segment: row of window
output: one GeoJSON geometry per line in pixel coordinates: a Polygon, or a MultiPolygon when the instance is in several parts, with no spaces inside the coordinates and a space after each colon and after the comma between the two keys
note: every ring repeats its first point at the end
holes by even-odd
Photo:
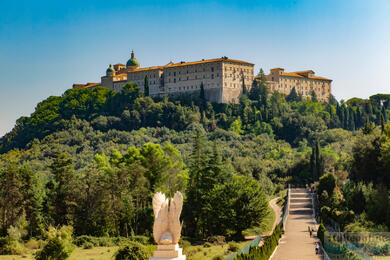
{"type": "MultiPolygon", "coordinates": [[[[190,79],[190,78],[188,75],[187,77],[183,79],[180,76],[177,81],[193,80],[201,79],[199,77],[198,79],[198,74],[197,76],[196,74],[194,79],[190,79]]],[[[215,78],[213,73],[212,75],[211,73],[211,79],[217,78],[219,77],[219,73],[216,73],[215,78]]],[[[173,83],[176,83],[176,78],[173,78],[173,83]]],[[[168,82],[171,83],[171,78],[168,78],[168,82]]],[[[206,79],[206,75],[203,75],[203,79],[206,79]]]]}
{"type": "MultiPolygon", "coordinates": [[[[190,86],[183,86],[173,87],[169,87],[168,90],[170,92],[181,91],[192,90],[196,90],[200,89],[200,85],[192,85],[190,86]]],[[[210,87],[214,87],[215,84],[215,87],[219,87],[220,85],[218,84],[210,83],[208,84],[204,84],[204,88],[210,87]]]]}

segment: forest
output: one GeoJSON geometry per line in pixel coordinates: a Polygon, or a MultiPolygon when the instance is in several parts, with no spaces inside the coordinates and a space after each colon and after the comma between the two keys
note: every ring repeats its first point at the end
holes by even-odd
{"type": "Polygon", "coordinates": [[[178,190],[183,192],[185,198],[182,216],[184,238],[189,241],[208,241],[214,237],[222,236],[228,240],[243,240],[243,231],[260,224],[268,212],[268,200],[286,188],[287,184],[306,184],[316,182],[322,220],[337,222],[342,230],[373,230],[388,231],[390,227],[390,122],[390,95],[378,94],[366,99],[355,98],[338,102],[332,95],[328,103],[319,103],[313,91],[312,99],[302,99],[294,89],[286,96],[269,91],[264,76],[248,92],[245,88],[238,104],[220,104],[207,102],[203,91],[196,95],[188,96],[153,98],[142,92],[136,84],[128,83],[120,93],[99,86],[93,89],[69,89],[61,96],[52,96],[39,103],[30,117],[20,117],[12,131],[0,138],[0,254],[17,253],[23,243],[32,239],[48,240],[54,234],[71,234],[75,242],[82,237],[133,238],[144,243],[152,243],[153,212],[151,202],[154,192],[161,191],[169,195],[178,190]]]}

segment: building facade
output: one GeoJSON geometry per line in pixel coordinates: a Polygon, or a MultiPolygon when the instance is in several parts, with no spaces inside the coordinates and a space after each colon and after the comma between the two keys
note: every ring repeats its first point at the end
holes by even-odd
{"type": "MultiPolygon", "coordinates": [[[[132,51],[131,56],[126,65],[118,63],[113,66],[111,64],[106,71],[106,75],[101,77],[101,83],[74,84],[73,88],[87,88],[101,85],[115,91],[120,91],[124,85],[131,82],[136,84],[144,91],[145,78],[148,77],[149,87],[149,95],[153,97],[157,96],[172,95],[194,94],[199,93],[202,85],[204,89],[206,99],[212,102],[225,103],[237,103],[243,91],[243,86],[248,92],[252,88],[253,82],[258,77],[254,77],[254,64],[243,61],[230,59],[226,57],[190,62],[168,63],[167,65],[141,68],[132,51]]],[[[331,91],[331,84],[332,80],[322,77],[316,76],[312,70],[293,72],[287,73],[281,68],[274,68],[266,77],[268,85],[271,91],[277,91],[288,96],[293,88],[304,98],[310,98],[313,90],[319,101],[328,102],[331,91]]]]}
{"type": "Polygon", "coordinates": [[[275,68],[270,70],[270,74],[266,75],[267,82],[271,91],[277,91],[281,93],[286,95],[290,94],[291,90],[295,87],[296,92],[304,98],[311,98],[312,94],[312,91],[314,91],[316,95],[318,100],[322,102],[328,102],[331,94],[331,84],[332,80],[322,77],[315,75],[314,71],[310,70],[293,72],[285,72],[283,68],[275,68]]]}
{"type": "Polygon", "coordinates": [[[206,99],[213,102],[224,103],[234,103],[238,102],[244,85],[249,92],[252,85],[254,77],[254,64],[238,60],[230,59],[226,57],[192,62],[183,62],[175,63],[171,62],[163,66],[141,68],[132,51],[131,57],[126,65],[120,64],[110,65],[106,72],[105,76],[101,77],[101,85],[116,91],[120,91],[125,84],[131,82],[136,83],[144,91],[145,78],[147,75],[149,84],[149,95],[154,96],[192,94],[199,93],[202,85],[204,89],[206,99]]]}

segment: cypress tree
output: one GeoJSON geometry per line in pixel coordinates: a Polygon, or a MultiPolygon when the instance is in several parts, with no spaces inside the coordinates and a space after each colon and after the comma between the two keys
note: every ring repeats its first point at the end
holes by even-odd
{"type": "Polygon", "coordinates": [[[348,129],[352,131],[356,130],[355,129],[355,118],[354,114],[355,114],[353,109],[351,108],[353,107],[349,107],[349,111],[348,116],[349,114],[348,123],[348,129]]]}
{"type": "Polygon", "coordinates": [[[386,108],[384,104],[382,107],[382,114],[384,119],[384,123],[388,122],[387,121],[386,108]]]}
{"type": "Polygon", "coordinates": [[[295,86],[290,92],[288,96],[284,99],[287,99],[285,100],[289,102],[294,101],[298,101],[298,95],[296,91],[295,86]]]}
{"type": "Polygon", "coordinates": [[[312,102],[318,102],[317,96],[314,90],[312,90],[311,93],[311,98],[312,102]]]}
{"type": "Polygon", "coordinates": [[[204,88],[203,81],[200,86],[200,98],[204,103],[206,101],[204,88]]]}
{"type": "Polygon", "coordinates": [[[146,74],[144,81],[144,94],[145,96],[149,96],[149,82],[148,77],[146,74]]]}
{"type": "Polygon", "coordinates": [[[380,117],[381,131],[382,135],[383,134],[385,130],[385,121],[384,117],[382,113],[380,113],[380,117]]]}
{"type": "Polygon", "coordinates": [[[245,79],[243,73],[242,76],[242,95],[247,95],[247,90],[245,84],[245,79]]]}
{"type": "Polygon", "coordinates": [[[316,181],[316,175],[315,171],[316,167],[316,158],[315,147],[312,147],[312,152],[310,158],[310,171],[312,175],[314,181],[315,179],[316,181]]]}

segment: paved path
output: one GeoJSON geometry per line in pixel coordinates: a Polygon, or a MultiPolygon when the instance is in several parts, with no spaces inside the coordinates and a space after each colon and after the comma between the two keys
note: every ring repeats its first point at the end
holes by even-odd
{"type": "Polygon", "coordinates": [[[314,226],[315,222],[312,218],[312,203],[310,195],[305,189],[291,189],[290,204],[290,208],[286,226],[285,233],[281,239],[278,247],[272,259],[273,260],[304,260],[323,259],[322,256],[315,254],[315,243],[318,239],[310,236],[308,232],[308,226],[314,226]]]}

